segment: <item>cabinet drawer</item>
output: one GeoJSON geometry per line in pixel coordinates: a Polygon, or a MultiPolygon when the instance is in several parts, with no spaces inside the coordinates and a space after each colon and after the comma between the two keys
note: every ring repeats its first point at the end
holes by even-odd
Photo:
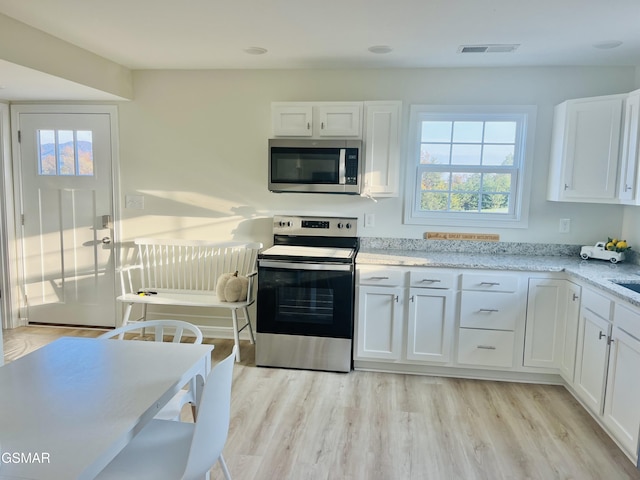
{"type": "Polygon", "coordinates": [[[460,328],[459,333],[458,356],[458,363],[478,366],[509,367],[513,367],[514,337],[514,332],[512,332],[460,328]]]}
{"type": "Polygon", "coordinates": [[[614,321],[615,325],[640,341],[640,312],[627,307],[620,304],[616,304],[614,321]]]}
{"type": "Polygon", "coordinates": [[[604,319],[610,321],[611,319],[611,313],[612,301],[608,298],[593,291],[588,289],[583,290],[582,306],[592,312],[604,319]]]}
{"type": "Polygon", "coordinates": [[[511,275],[489,274],[484,274],[466,273],[462,275],[462,290],[469,290],[491,291],[504,292],[515,292],[518,288],[518,277],[511,275]]]}
{"type": "Polygon", "coordinates": [[[468,328],[483,328],[495,330],[514,330],[521,311],[522,307],[517,300],[517,296],[512,293],[463,291],[461,295],[460,320],[460,326],[468,328]]]}
{"type": "Polygon", "coordinates": [[[357,283],[361,285],[404,286],[404,279],[405,271],[401,269],[393,269],[383,266],[365,266],[357,268],[357,283]]]}
{"type": "Polygon", "coordinates": [[[410,280],[410,286],[417,288],[425,288],[448,289],[454,288],[457,275],[452,272],[442,271],[425,268],[426,269],[412,270],[409,272],[410,280]]]}

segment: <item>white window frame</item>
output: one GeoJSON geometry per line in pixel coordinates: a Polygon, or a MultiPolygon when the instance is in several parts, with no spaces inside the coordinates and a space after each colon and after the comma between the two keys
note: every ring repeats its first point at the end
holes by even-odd
{"type": "Polygon", "coordinates": [[[536,117],[536,107],[528,105],[499,106],[493,105],[461,106],[440,105],[411,105],[410,112],[409,145],[407,150],[409,154],[406,171],[404,224],[425,225],[462,226],[512,228],[528,228],[528,217],[536,117]],[[518,121],[515,156],[513,166],[515,181],[512,185],[510,212],[505,214],[470,212],[426,212],[419,209],[420,172],[424,167],[420,168],[421,121],[426,120],[468,120],[489,121],[506,119],[518,121]]]}

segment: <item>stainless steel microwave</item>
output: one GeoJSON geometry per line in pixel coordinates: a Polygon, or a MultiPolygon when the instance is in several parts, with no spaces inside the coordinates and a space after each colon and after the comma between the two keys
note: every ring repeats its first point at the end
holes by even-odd
{"type": "Polygon", "coordinates": [[[269,160],[268,189],[274,192],[291,192],[361,194],[362,172],[362,142],[357,140],[325,140],[303,139],[269,139],[269,160]]]}

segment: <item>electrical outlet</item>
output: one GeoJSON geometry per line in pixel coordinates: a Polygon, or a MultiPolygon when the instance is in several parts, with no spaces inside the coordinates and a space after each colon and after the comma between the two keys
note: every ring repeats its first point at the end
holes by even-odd
{"type": "Polygon", "coordinates": [[[364,219],[364,226],[367,227],[374,227],[375,225],[375,214],[371,213],[367,213],[369,214],[365,214],[364,219]]]}
{"type": "Polygon", "coordinates": [[[144,209],[144,195],[125,195],[125,208],[132,209],[137,209],[141,210],[144,209]]]}
{"type": "Polygon", "coordinates": [[[570,224],[571,220],[568,218],[563,218],[565,219],[560,219],[559,224],[559,233],[569,233],[570,231],[570,224]]]}

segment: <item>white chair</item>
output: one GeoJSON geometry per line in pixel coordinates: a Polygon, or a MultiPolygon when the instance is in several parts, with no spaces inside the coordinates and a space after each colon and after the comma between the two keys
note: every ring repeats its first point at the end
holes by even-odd
{"type": "Polygon", "coordinates": [[[137,434],[102,472],[97,476],[95,480],[157,480],[161,479],[174,480],[194,480],[209,479],[212,466],[219,461],[226,480],[231,478],[222,453],[227,438],[230,419],[230,402],[235,350],[235,345],[231,354],[215,366],[205,382],[198,418],[195,423],[174,422],[154,419],[137,434]]]}
{"type": "MultiPolygon", "coordinates": [[[[164,341],[164,335],[173,335],[172,342],[177,343],[181,341],[184,334],[187,333],[194,337],[193,344],[201,344],[203,339],[203,335],[200,329],[196,326],[187,322],[175,320],[154,320],[150,321],[131,323],[116,329],[107,332],[97,337],[103,339],[109,339],[113,338],[124,339],[126,333],[140,332],[141,337],[136,339],[146,339],[146,330],[153,330],[153,341],[160,342],[164,341]]],[[[192,413],[195,420],[196,415],[195,378],[188,389],[181,389],[158,413],[155,418],[167,420],[179,420],[183,406],[189,402],[192,406],[192,413]]]]}

